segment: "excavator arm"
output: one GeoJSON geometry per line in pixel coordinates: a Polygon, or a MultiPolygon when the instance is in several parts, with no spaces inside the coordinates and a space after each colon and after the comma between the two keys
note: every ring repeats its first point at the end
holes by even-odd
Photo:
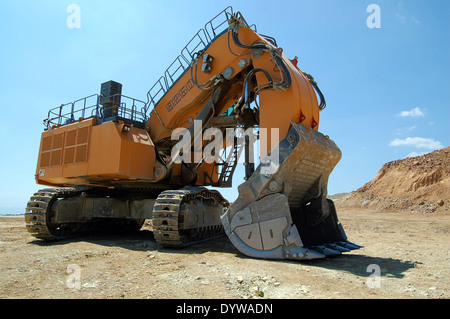
{"type": "MultiPolygon", "coordinates": [[[[185,127],[189,137],[184,151],[194,148],[195,140],[200,138],[200,151],[205,150],[207,143],[201,139],[209,127],[220,124],[224,142],[219,144],[225,149],[230,141],[223,130],[241,128],[247,132],[247,140],[241,138],[240,142],[246,149],[245,165],[247,182],[239,186],[239,196],[221,217],[225,231],[233,243],[242,253],[254,257],[280,259],[315,259],[359,248],[358,245],[348,242],[343,229],[337,218],[333,202],[326,198],[328,177],[341,157],[341,152],[332,140],[318,132],[319,113],[325,106],[325,100],[312,76],[301,71],[297,66],[297,61],[288,59],[272,38],[262,36],[249,27],[242,15],[238,13],[228,16],[229,27],[226,33],[215,38],[209,46],[195,55],[188,71],[178,80],[180,84],[189,83],[193,84],[188,92],[177,101],[170,93],[177,92],[178,88],[172,89],[154,108],[149,123],[150,136],[156,144],[167,139],[176,130],[185,127]],[[248,149],[259,136],[261,164],[255,171],[248,149]],[[252,134],[254,127],[260,132],[256,139],[252,134]],[[320,104],[316,96],[316,91],[320,98],[320,104]],[[222,115],[228,110],[227,116],[222,115]]],[[[184,163],[193,170],[191,183],[221,186],[218,171],[219,163],[204,163],[202,155],[184,158],[184,163]]],[[[181,151],[173,156],[166,166],[168,172],[172,170],[175,160],[181,157],[181,151]]]]}
{"type": "Polygon", "coordinates": [[[240,13],[229,16],[229,31],[218,35],[205,49],[195,53],[189,67],[154,106],[148,125],[150,136],[156,145],[162,144],[170,138],[173,131],[184,127],[193,131],[193,120],[202,121],[202,131],[211,122],[220,122],[223,113],[231,108],[232,112],[227,115],[235,119],[229,123],[229,128],[256,126],[267,131],[267,139],[271,141],[272,131],[276,130],[279,136],[273,139],[274,147],[285,136],[293,123],[301,123],[317,130],[319,121],[319,109],[317,100],[309,75],[305,74],[284,55],[282,49],[277,47],[274,41],[270,42],[249,27],[240,13]],[[249,119],[248,111],[255,100],[259,100],[257,107],[252,109],[255,119],[249,119]]]}

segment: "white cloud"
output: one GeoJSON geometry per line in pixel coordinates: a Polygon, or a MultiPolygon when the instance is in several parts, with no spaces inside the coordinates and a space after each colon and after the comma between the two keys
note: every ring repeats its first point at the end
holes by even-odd
{"type": "Polygon", "coordinates": [[[442,143],[433,139],[428,138],[414,137],[408,137],[405,139],[396,139],[390,142],[389,145],[392,146],[405,146],[403,145],[413,146],[419,149],[439,149],[443,148],[443,147],[442,143]]]}
{"type": "Polygon", "coordinates": [[[418,107],[416,107],[409,111],[402,111],[402,112],[398,114],[398,116],[405,117],[423,117],[424,115],[423,111],[418,107]]]}

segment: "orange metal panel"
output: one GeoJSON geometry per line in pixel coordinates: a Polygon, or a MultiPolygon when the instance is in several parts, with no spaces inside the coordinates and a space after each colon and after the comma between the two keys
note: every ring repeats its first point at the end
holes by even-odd
{"type": "Polygon", "coordinates": [[[154,146],[148,134],[145,130],[130,127],[130,131],[122,131],[124,125],[111,122],[92,127],[91,147],[89,157],[89,164],[88,175],[95,176],[103,175],[112,177],[116,180],[133,179],[143,179],[150,180],[154,179],[153,170],[155,162],[155,155],[154,146]]]}
{"type": "Polygon", "coordinates": [[[96,119],[89,119],[83,121],[51,129],[42,133],[41,143],[36,174],[36,183],[55,186],[63,186],[79,184],[101,184],[106,185],[110,182],[143,179],[149,181],[154,180],[153,171],[155,160],[154,146],[147,132],[130,126],[128,130],[123,130],[124,125],[111,122],[96,126],[96,119]]]}

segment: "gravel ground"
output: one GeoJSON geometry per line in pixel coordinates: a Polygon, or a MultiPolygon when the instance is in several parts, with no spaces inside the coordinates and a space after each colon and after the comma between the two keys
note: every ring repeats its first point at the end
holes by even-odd
{"type": "Polygon", "coordinates": [[[365,247],[333,258],[303,262],[259,260],[249,258],[238,252],[225,236],[206,242],[182,249],[162,249],[155,242],[150,231],[144,228],[136,235],[87,237],[50,243],[37,240],[26,232],[23,216],[0,216],[0,298],[43,299],[119,299],[249,299],[374,299],[399,298],[436,299],[450,297],[450,257],[449,253],[450,237],[450,213],[413,214],[399,211],[383,212],[343,209],[338,209],[338,215],[350,240],[365,247]]]}

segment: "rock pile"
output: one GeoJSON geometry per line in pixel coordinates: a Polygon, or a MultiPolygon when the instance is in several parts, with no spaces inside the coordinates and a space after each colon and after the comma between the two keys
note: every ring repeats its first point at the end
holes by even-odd
{"type": "Polygon", "coordinates": [[[383,166],[374,179],[355,191],[347,194],[339,194],[331,197],[335,202],[337,206],[346,207],[362,207],[375,210],[407,210],[418,213],[428,213],[437,211],[450,210],[450,147],[449,147],[420,156],[412,157],[387,163],[383,166]]]}

